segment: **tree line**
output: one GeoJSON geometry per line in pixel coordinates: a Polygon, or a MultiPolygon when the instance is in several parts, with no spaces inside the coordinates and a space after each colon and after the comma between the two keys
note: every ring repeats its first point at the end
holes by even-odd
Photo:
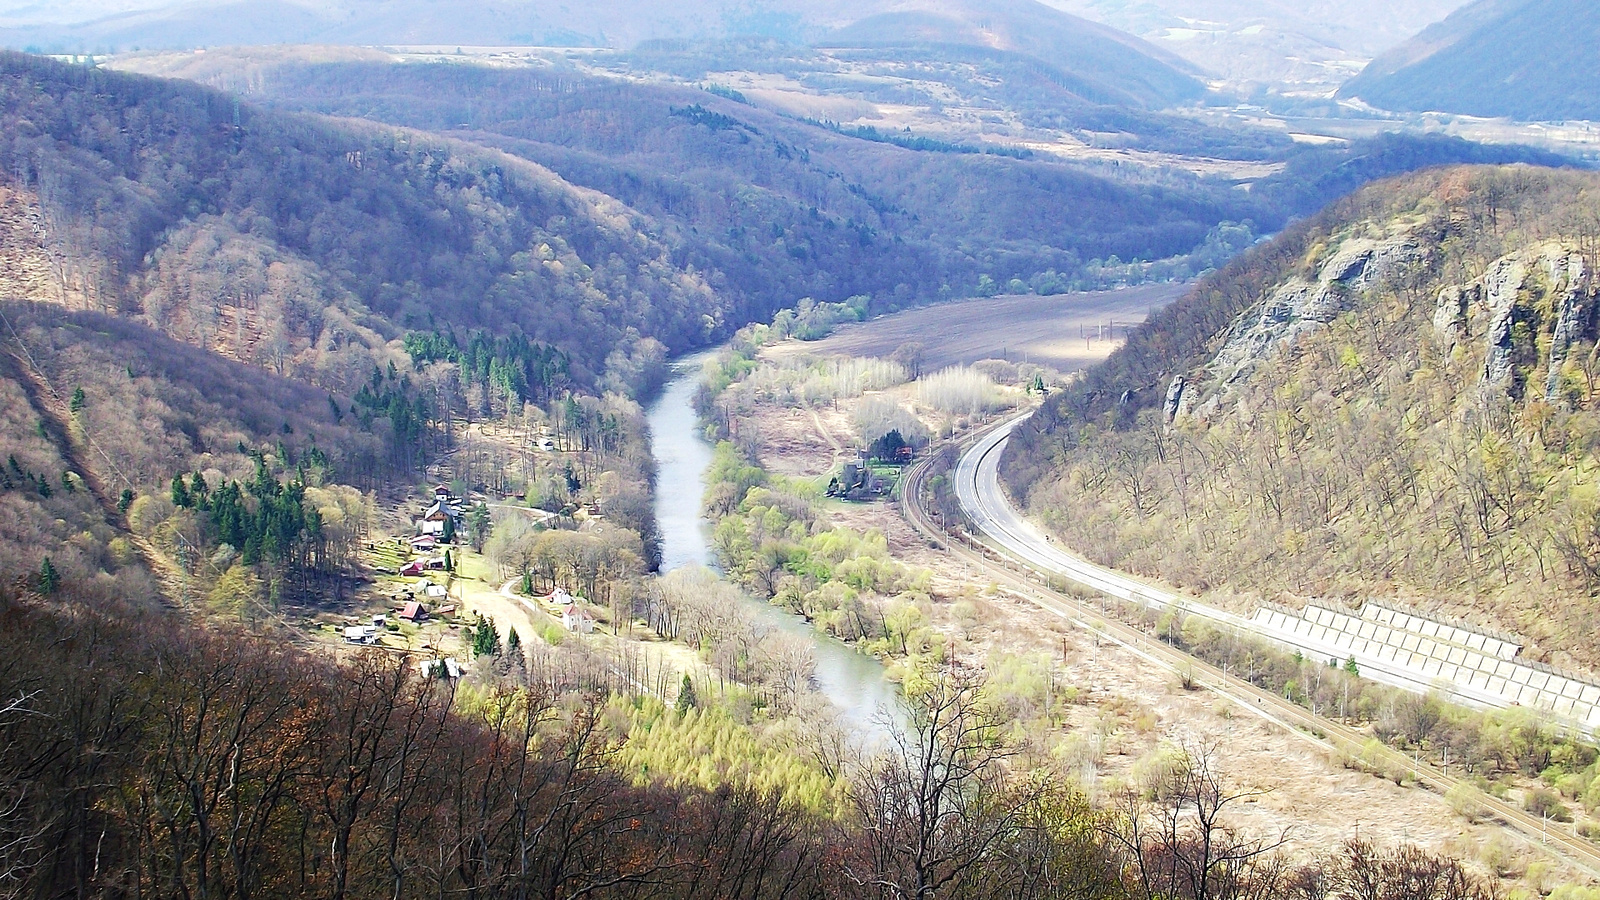
{"type": "Polygon", "coordinates": [[[818,817],[770,792],[743,788],[697,789],[630,777],[615,764],[623,742],[608,725],[607,701],[548,670],[474,693],[447,680],[420,678],[405,657],[368,651],[343,666],[314,662],[266,636],[195,629],[159,615],[88,609],[63,596],[49,605],[8,592],[0,609],[0,783],[0,883],[8,894],[93,897],[114,894],[214,896],[661,898],[1144,898],[1327,897],[1364,879],[1419,900],[1487,897],[1486,889],[1454,863],[1412,850],[1391,852],[1355,842],[1303,867],[1274,855],[1272,841],[1247,841],[1221,826],[1219,814],[1246,796],[1230,789],[1199,751],[1162,786],[1163,802],[1135,814],[1094,809],[1066,785],[1009,776],[999,720],[984,707],[974,674],[952,669],[914,689],[911,721],[889,749],[862,768],[835,817],[818,817]]]}

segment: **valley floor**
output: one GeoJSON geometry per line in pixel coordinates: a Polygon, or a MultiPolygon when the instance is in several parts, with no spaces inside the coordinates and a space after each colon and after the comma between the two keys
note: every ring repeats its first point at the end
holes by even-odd
{"type": "MultiPolygon", "coordinates": [[[[832,526],[883,534],[893,558],[932,573],[930,621],[956,656],[993,664],[1008,657],[1044,662],[1049,680],[1074,686],[1076,694],[1055,735],[1028,735],[1030,751],[1062,761],[1098,799],[1104,799],[1157,763],[1165,747],[1211,745],[1229,782],[1261,793],[1236,811],[1230,824],[1253,834],[1285,836],[1291,851],[1313,853],[1360,836],[1384,844],[1414,844],[1476,861],[1486,869],[1537,888],[1581,878],[1576,872],[1554,870],[1541,852],[1493,823],[1466,821],[1436,794],[1359,771],[1330,749],[1267,723],[1206,691],[1186,691],[1168,671],[1153,668],[1142,656],[1072,629],[960,558],[929,546],[890,503],[827,502],[825,513],[832,526]]],[[[1113,318],[1133,325],[1161,294],[1154,291],[1073,298],[999,298],[921,310],[850,326],[819,342],[780,341],[764,349],[759,359],[790,364],[813,355],[887,356],[906,341],[923,342],[942,365],[976,361],[1003,346],[1071,346],[1082,323],[1113,318]],[[1037,317],[1012,322],[997,314],[1028,307],[1041,309],[1037,317]],[[948,336],[983,322],[983,335],[954,343],[948,336]]],[[[760,402],[739,431],[755,442],[760,465],[768,472],[794,479],[825,480],[859,444],[851,419],[863,397],[816,407],[760,402]]],[[[1079,357],[1064,355],[1051,359],[1069,365],[1079,357]]],[[[910,405],[910,391],[902,387],[897,397],[910,405]]],[[[1109,340],[1095,354],[1113,349],[1109,340]]]]}

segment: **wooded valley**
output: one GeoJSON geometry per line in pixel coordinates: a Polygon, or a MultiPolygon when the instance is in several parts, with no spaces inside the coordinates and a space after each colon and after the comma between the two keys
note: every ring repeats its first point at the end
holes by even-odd
{"type": "Polygon", "coordinates": [[[832,526],[823,503],[892,487],[835,480],[827,495],[766,471],[735,425],[763,397],[809,405],[900,388],[932,425],[885,396],[861,402],[848,423],[876,465],[902,458],[1047,388],[1043,368],[1001,360],[925,373],[915,346],[891,359],[756,364],[759,344],[942,299],[1191,278],[1281,228],[1137,332],[1110,362],[1055,394],[1019,440],[1007,473],[1044,519],[1099,557],[1200,587],[1355,592],[1383,580],[1450,583],[1459,609],[1477,615],[1527,582],[1576,603],[1536,636],[1565,659],[1595,665],[1572,632],[1600,578],[1600,517],[1589,481],[1597,311],[1586,285],[1596,264],[1593,178],[1529,167],[1440,171],[1389,182],[1301,220],[1366,181],[1443,162],[1559,163],[1540,151],[1402,134],[1313,148],[1262,130],[1227,131],[1161,108],[1201,89],[1173,68],[1102,47],[1110,82],[966,38],[929,55],[883,42],[874,20],[839,48],[649,44],[596,70],[216,53],[172,81],[15,53],[0,58],[0,772],[0,896],[1173,898],[1373,897],[1480,898],[1495,888],[1454,859],[1360,840],[1291,855],[1282,836],[1233,828],[1225,811],[1253,801],[1201,743],[1186,744],[1092,798],[1023,726],[1064,733],[1068,686],[1024,676],[1033,657],[998,657],[991,671],[959,659],[929,623],[932,573],[894,558],[882,532],[832,526]],[[639,78],[737,51],[785,78],[849,86],[840,64],[924,68],[929,83],[1100,143],[1152,153],[1182,148],[1267,168],[1250,180],[843,124],[756,105],[732,88],[639,78]],[[654,577],[662,559],[645,404],[668,378],[670,358],[724,341],[701,410],[718,438],[705,505],[730,582],[697,572],[654,577]],[[815,711],[805,648],[750,623],[741,586],[888,663],[904,708],[876,757],[815,711]],[[1212,361],[1250,327],[1239,319],[1293,277],[1343,304],[1295,353],[1212,361]],[[1519,252],[1514,303],[1486,318],[1474,302],[1519,252]],[[482,602],[527,618],[522,633],[464,605],[469,547],[482,602]],[[448,522],[424,541],[409,510],[420,490],[448,522]],[[310,622],[337,610],[345,643],[316,645],[310,622]],[[382,584],[378,616],[340,605],[382,584]],[[1169,417],[1161,407],[1178,372],[1189,378],[1169,417]],[[1464,388],[1482,370],[1501,393],[1464,388]]]}

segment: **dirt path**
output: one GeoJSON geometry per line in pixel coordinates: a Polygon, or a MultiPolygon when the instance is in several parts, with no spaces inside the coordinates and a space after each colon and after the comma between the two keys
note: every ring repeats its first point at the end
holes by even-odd
{"type": "Polygon", "coordinates": [[[51,386],[29,357],[27,349],[6,320],[4,337],[15,343],[16,350],[0,354],[0,362],[21,390],[40,421],[44,432],[68,468],[79,476],[100,509],[105,522],[134,546],[148,570],[161,584],[163,597],[176,606],[185,595],[186,577],[145,538],[129,530],[112,492],[120,493],[119,485],[127,482],[117,472],[109,456],[91,444],[83,446],[71,436],[69,406],[51,386]],[[101,457],[104,467],[93,464],[89,458],[94,455],[101,457]]]}
{"type": "Polygon", "coordinates": [[[839,468],[848,452],[846,448],[826,426],[817,410],[807,401],[801,400],[817,432],[832,449],[833,455],[830,465],[830,470],[839,468]]]}

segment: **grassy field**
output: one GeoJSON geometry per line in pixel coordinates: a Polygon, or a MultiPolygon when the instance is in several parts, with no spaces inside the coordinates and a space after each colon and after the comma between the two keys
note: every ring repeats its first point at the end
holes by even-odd
{"type": "Polygon", "coordinates": [[[887,357],[903,344],[913,341],[925,345],[925,371],[992,358],[1047,365],[1067,374],[1102,360],[1119,345],[1127,326],[1138,324],[1153,310],[1173,301],[1187,289],[1187,285],[1159,284],[1108,292],[1048,296],[1014,295],[949,302],[880,317],[867,322],[843,326],[831,336],[816,342],[786,342],[770,348],[764,355],[775,358],[801,354],[887,357]],[[1099,329],[1115,322],[1114,333],[1099,329]]]}

